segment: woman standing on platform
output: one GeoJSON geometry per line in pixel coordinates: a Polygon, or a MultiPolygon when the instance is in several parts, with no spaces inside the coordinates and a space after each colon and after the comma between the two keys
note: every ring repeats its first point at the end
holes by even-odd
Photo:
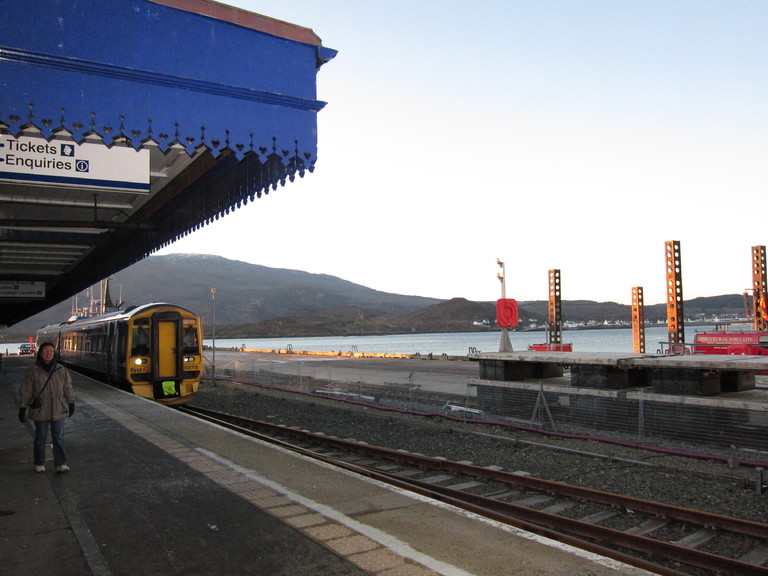
{"type": "Polygon", "coordinates": [[[54,357],[55,351],[52,343],[42,343],[38,350],[36,363],[25,372],[19,391],[19,420],[25,423],[27,406],[29,409],[29,417],[35,422],[34,457],[35,471],[45,472],[45,447],[49,428],[52,436],[54,461],[57,472],[69,472],[63,436],[65,417],[74,413],[74,394],[70,375],[65,367],[57,363],[54,357]]]}

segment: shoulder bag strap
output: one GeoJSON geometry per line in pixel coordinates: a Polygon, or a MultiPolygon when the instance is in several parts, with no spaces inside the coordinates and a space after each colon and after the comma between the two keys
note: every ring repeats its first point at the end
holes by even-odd
{"type": "Polygon", "coordinates": [[[43,387],[37,395],[31,400],[29,404],[31,404],[36,399],[40,396],[47,386],[50,380],[55,369],[54,367],[48,374],[48,376],[43,387]]]}

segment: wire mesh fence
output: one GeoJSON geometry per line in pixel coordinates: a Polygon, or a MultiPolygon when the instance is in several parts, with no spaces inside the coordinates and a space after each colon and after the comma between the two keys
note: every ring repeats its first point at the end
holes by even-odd
{"type": "Polygon", "coordinates": [[[608,392],[565,386],[529,386],[508,387],[478,383],[477,403],[486,415],[494,414],[498,417],[528,423],[533,426],[560,432],[588,433],[602,435],[618,435],[645,443],[656,439],[760,450],[768,449],[768,407],[758,403],[748,403],[713,397],[694,397],[657,394],[640,391],[614,391],[608,392]]]}
{"type": "MultiPolygon", "coordinates": [[[[768,405],[754,402],[744,402],[716,397],[698,397],[657,394],[640,390],[598,390],[559,384],[497,382],[468,378],[464,394],[449,393],[427,390],[412,382],[374,383],[341,379],[338,375],[322,378],[298,374],[288,374],[274,369],[267,364],[261,366],[232,364],[216,369],[216,377],[230,379],[283,390],[366,404],[374,407],[432,414],[438,413],[464,420],[480,420],[534,428],[553,432],[600,436],[617,436],[623,439],[647,443],[659,441],[764,450],[768,448],[768,405]]],[[[206,366],[206,378],[212,378],[211,366],[206,366]]]]}

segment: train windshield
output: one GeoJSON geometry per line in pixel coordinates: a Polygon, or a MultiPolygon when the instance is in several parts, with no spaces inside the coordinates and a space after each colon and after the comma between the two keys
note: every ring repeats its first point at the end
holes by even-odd
{"type": "Polygon", "coordinates": [[[131,349],[131,356],[145,356],[149,354],[150,350],[150,338],[149,319],[138,319],[132,328],[131,349]]]}
{"type": "Polygon", "coordinates": [[[193,324],[189,325],[185,323],[183,330],[183,354],[199,354],[199,345],[197,325],[193,324]]]}

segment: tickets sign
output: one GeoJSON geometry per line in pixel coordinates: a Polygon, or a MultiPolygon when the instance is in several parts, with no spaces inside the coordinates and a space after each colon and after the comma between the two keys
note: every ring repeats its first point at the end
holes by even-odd
{"type": "Polygon", "coordinates": [[[109,148],[102,144],[65,142],[58,140],[48,141],[42,138],[22,137],[15,138],[9,135],[0,135],[0,181],[35,184],[47,184],[61,186],[106,188],[145,193],[149,193],[150,183],[150,173],[149,150],[115,146],[109,148]]]}

